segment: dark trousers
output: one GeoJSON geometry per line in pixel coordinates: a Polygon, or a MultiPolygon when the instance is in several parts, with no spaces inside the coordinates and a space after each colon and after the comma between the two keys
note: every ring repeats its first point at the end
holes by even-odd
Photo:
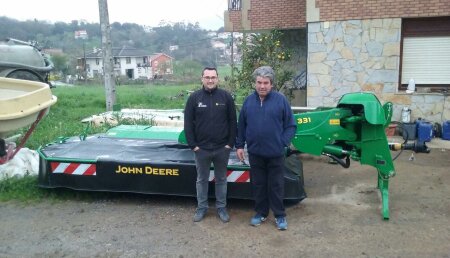
{"type": "Polygon", "coordinates": [[[250,172],[250,177],[253,195],[255,202],[255,211],[266,217],[269,213],[270,208],[276,218],[286,216],[285,210],[283,202],[284,196],[284,156],[273,158],[268,158],[256,155],[249,154],[250,172]]]}

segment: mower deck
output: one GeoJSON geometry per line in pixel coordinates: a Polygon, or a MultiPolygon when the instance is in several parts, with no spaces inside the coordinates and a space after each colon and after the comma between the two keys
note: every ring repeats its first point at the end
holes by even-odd
{"type": "MultiPolygon", "coordinates": [[[[39,150],[40,157],[39,186],[46,188],[54,188],[61,187],[79,190],[123,192],[131,192],[153,194],[187,196],[196,196],[196,170],[193,152],[185,145],[173,140],[161,140],[111,137],[106,134],[87,137],[83,142],[75,137],[67,140],[45,146],[39,150]]],[[[238,160],[233,150],[228,163],[228,198],[247,199],[252,199],[250,180],[249,166],[238,160]]],[[[285,199],[296,201],[300,201],[306,197],[299,176],[286,169],[285,174],[286,187],[285,192],[285,199]]],[[[211,168],[209,196],[214,197],[214,177],[213,168],[211,168]]]]}

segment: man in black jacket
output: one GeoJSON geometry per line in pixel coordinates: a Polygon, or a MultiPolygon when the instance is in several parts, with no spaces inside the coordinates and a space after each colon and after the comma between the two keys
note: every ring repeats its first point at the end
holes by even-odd
{"type": "Polygon", "coordinates": [[[219,79],[216,68],[207,68],[202,71],[202,89],[196,91],[189,96],[184,112],[184,128],[188,144],[194,152],[197,172],[197,178],[196,185],[198,205],[194,217],[194,222],[198,222],[202,220],[207,213],[208,205],[208,187],[211,163],[214,165],[215,195],[216,197],[216,206],[219,217],[223,222],[229,222],[229,216],[226,210],[227,182],[227,178],[226,171],[230,152],[234,145],[236,134],[237,121],[234,100],[228,92],[217,87],[219,79]]]}

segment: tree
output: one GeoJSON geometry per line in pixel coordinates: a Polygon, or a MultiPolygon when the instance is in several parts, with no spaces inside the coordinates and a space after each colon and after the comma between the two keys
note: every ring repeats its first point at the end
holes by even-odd
{"type": "Polygon", "coordinates": [[[69,70],[68,56],[63,54],[55,54],[51,56],[51,61],[53,62],[54,66],[54,70],[53,72],[59,73],[64,76],[66,76],[67,75],[69,70]]]}
{"type": "Polygon", "coordinates": [[[229,86],[239,95],[248,95],[252,90],[253,92],[254,80],[252,74],[255,69],[261,66],[271,66],[275,72],[275,77],[274,88],[278,89],[286,83],[292,76],[293,72],[289,70],[286,64],[290,60],[292,51],[282,45],[281,39],[283,35],[279,30],[273,30],[266,33],[258,33],[252,34],[243,40],[240,46],[240,50],[242,51],[242,66],[240,69],[235,67],[234,71],[237,76],[231,79],[229,86]]]}

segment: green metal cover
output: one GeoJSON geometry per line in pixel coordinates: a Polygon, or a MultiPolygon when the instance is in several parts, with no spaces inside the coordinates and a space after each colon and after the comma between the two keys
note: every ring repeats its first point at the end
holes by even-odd
{"type": "Polygon", "coordinates": [[[156,126],[134,125],[119,125],[119,126],[109,129],[106,133],[107,136],[120,138],[151,139],[170,140],[179,141],[182,135],[184,135],[182,127],[174,127],[156,126]]]}
{"type": "Polygon", "coordinates": [[[379,124],[386,125],[386,118],[384,110],[380,102],[376,96],[372,93],[366,93],[362,92],[360,93],[350,93],[343,95],[338,103],[337,107],[343,107],[351,105],[362,105],[364,108],[364,116],[367,121],[371,124],[379,124]]]}

